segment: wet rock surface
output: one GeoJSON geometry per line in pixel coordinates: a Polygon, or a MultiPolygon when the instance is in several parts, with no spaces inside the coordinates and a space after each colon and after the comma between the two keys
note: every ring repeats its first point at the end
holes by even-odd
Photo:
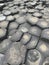
{"type": "Polygon", "coordinates": [[[49,0],[0,0],[0,65],[49,65],[49,0]]]}

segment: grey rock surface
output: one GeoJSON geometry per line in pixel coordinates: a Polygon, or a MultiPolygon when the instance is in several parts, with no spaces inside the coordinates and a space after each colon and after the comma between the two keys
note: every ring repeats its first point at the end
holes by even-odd
{"type": "Polygon", "coordinates": [[[0,65],[49,65],[49,0],[0,0],[0,65]]]}
{"type": "Polygon", "coordinates": [[[43,60],[42,56],[39,51],[34,49],[35,50],[30,50],[28,53],[26,64],[27,65],[41,65],[42,63],[41,62],[41,58],[43,60]]]}
{"type": "Polygon", "coordinates": [[[8,48],[6,55],[5,53],[6,57],[5,56],[7,63],[11,64],[12,65],[19,65],[19,64],[24,62],[24,59],[26,51],[26,47],[25,46],[20,43],[22,42],[14,42],[9,49],[8,48]]]}
{"type": "Polygon", "coordinates": [[[5,55],[4,54],[0,54],[0,65],[3,65],[3,62],[5,58],[5,55]]]}

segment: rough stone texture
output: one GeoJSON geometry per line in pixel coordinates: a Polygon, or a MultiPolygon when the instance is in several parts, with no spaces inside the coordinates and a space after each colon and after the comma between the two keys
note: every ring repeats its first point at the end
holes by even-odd
{"type": "Polygon", "coordinates": [[[49,0],[0,0],[0,65],[49,65],[49,0]]]}
{"type": "Polygon", "coordinates": [[[21,38],[23,33],[21,31],[17,31],[16,33],[11,36],[11,40],[14,41],[19,41],[21,38]]]}
{"type": "Polygon", "coordinates": [[[26,65],[41,65],[43,63],[41,63],[43,59],[42,56],[39,51],[38,51],[34,49],[35,50],[30,50],[28,53],[26,65]]]}
{"type": "Polygon", "coordinates": [[[33,47],[33,50],[36,46],[38,42],[39,38],[34,36],[33,35],[30,41],[26,46],[27,46],[27,49],[32,49],[33,47]]]}
{"type": "Polygon", "coordinates": [[[19,65],[19,64],[24,62],[24,59],[26,51],[26,47],[25,46],[20,43],[22,42],[14,42],[11,46],[7,51],[5,55],[7,56],[5,57],[7,62],[8,63],[12,65],[19,65]]]}
{"type": "Polygon", "coordinates": [[[5,55],[4,54],[0,54],[0,65],[3,65],[3,62],[5,58],[5,55]]]}

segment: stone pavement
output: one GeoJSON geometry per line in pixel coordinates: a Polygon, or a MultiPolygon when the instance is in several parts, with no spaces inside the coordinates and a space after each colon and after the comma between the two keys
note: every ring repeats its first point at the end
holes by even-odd
{"type": "Polygon", "coordinates": [[[0,0],[0,65],[49,65],[49,0],[0,0]]]}

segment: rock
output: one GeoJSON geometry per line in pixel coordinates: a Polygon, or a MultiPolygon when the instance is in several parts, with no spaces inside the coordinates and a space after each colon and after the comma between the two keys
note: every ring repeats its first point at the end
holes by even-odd
{"type": "Polygon", "coordinates": [[[49,16],[45,15],[41,16],[46,19],[49,19],[49,16]]]}
{"type": "Polygon", "coordinates": [[[30,41],[26,46],[27,46],[27,49],[32,49],[33,47],[33,49],[37,46],[39,38],[35,36],[32,36],[31,40],[30,41]]]}
{"type": "Polygon", "coordinates": [[[3,62],[5,58],[5,55],[0,53],[0,65],[3,65],[3,62]]]}
{"type": "Polygon", "coordinates": [[[7,16],[11,14],[11,11],[9,10],[3,10],[3,14],[7,16]]]}
{"type": "Polygon", "coordinates": [[[0,0],[0,2],[3,2],[3,0],[0,0]]]}
{"type": "Polygon", "coordinates": [[[6,39],[2,41],[0,45],[0,52],[3,53],[8,49],[11,44],[11,41],[8,39],[6,39]]]}
{"type": "Polygon", "coordinates": [[[5,4],[4,3],[0,3],[0,7],[3,7],[5,4]]]}
{"type": "MultiPolygon", "coordinates": [[[[46,21],[49,22],[49,18],[47,18],[46,21]]],[[[49,23],[48,22],[48,24],[49,24],[49,23]]]]}
{"type": "Polygon", "coordinates": [[[7,16],[7,21],[13,21],[14,19],[15,18],[11,15],[9,16],[7,16]]]}
{"type": "Polygon", "coordinates": [[[20,15],[19,14],[15,14],[14,17],[16,20],[20,15]]]}
{"type": "Polygon", "coordinates": [[[11,36],[15,33],[16,33],[17,30],[15,29],[11,29],[13,30],[8,30],[8,35],[11,36]]]}
{"type": "Polygon", "coordinates": [[[7,62],[8,63],[12,65],[18,65],[24,62],[26,50],[26,47],[25,46],[20,43],[22,42],[14,42],[11,46],[7,51],[5,55],[7,56],[5,58],[7,62]]]}
{"type": "Polygon", "coordinates": [[[43,10],[44,8],[41,4],[39,6],[38,4],[35,8],[39,10],[43,10]]]}
{"type": "MultiPolygon", "coordinates": [[[[31,2],[27,2],[26,4],[27,8],[32,8],[32,6],[31,2]]],[[[34,3],[33,2],[33,4],[34,4],[34,3]]]]}
{"type": "Polygon", "coordinates": [[[9,25],[9,30],[16,29],[18,28],[18,23],[14,22],[11,22],[9,25]]]}
{"type": "Polygon", "coordinates": [[[6,34],[6,29],[4,29],[0,28],[0,38],[4,37],[6,34]]]}
{"type": "Polygon", "coordinates": [[[25,24],[21,24],[19,28],[21,32],[22,31],[24,33],[28,32],[30,28],[30,25],[27,23],[23,23],[25,24]]]}
{"type": "Polygon", "coordinates": [[[27,16],[27,20],[31,25],[35,25],[38,21],[38,19],[39,18],[35,17],[29,15],[27,16]]]}
{"type": "Polygon", "coordinates": [[[27,7],[26,9],[22,8],[24,9],[20,8],[21,9],[19,13],[22,15],[26,15],[27,13],[27,7]]]}
{"type": "Polygon", "coordinates": [[[42,13],[36,12],[33,14],[35,17],[41,17],[42,15],[42,13]]]}
{"type": "Polygon", "coordinates": [[[26,64],[21,64],[24,65],[26,64]]]}
{"type": "Polygon", "coordinates": [[[42,28],[42,29],[47,28],[49,27],[49,23],[43,19],[40,19],[37,24],[38,26],[42,28]]]}
{"type": "Polygon", "coordinates": [[[7,28],[9,22],[7,21],[3,21],[0,23],[0,27],[3,28],[7,28]]]}
{"type": "Polygon", "coordinates": [[[36,36],[40,36],[41,32],[41,29],[35,26],[34,26],[30,28],[29,33],[36,36]]]}
{"type": "Polygon", "coordinates": [[[41,63],[43,59],[41,54],[38,50],[34,49],[35,50],[29,50],[27,58],[26,65],[41,65],[43,63],[41,63]]]}
{"type": "Polygon", "coordinates": [[[44,41],[40,40],[37,46],[37,48],[45,57],[49,56],[49,43],[44,41]]]}
{"type": "Polygon", "coordinates": [[[49,29],[44,29],[41,34],[41,38],[44,38],[49,40],[49,29]]]}
{"type": "Polygon", "coordinates": [[[18,31],[12,35],[10,39],[13,41],[19,41],[21,38],[23,33],[20,31],[18,31]]]}
{"type": "Polygon", "coordinates": [[[11,13],[13,14],[17,14],[19,12],[19,8],[13,8],[15,7],[11,8],[11,13]]]}
{"type": "Polygon", "coordinates": [[[25,16],[22,16],[16,19],[17,24],[18,23],[21,24],[26,22],[25,16]]]}
{"type": "Polygon", "coordinates": [[[22,26],[20,29],[23,33],[29,32],[28,31],[28,29],[27,28],[22,26]]]}
{"type": "Polygon", "coordinates": [[[15,4],[11,3],[7,6],[12,7],[13,7],[13,5],[15,4]]]}
{"type": "Polygon", "coordinates": [[[30,0],[23,0],[24,2],[28,2],[30,0]]]}
{"type": "Polygon", "coordinates": [[[28,9],[28,13],[29,13],[33,14],[35,11],[35,9],[28,9]]]}
{"type": "Polygon", "coordinates": [[[2,9],[4,10],[8,10],[10,8],[7,6],[2,9]]]}
{"type": "Polygon", "coordinates": [[[29,33],[25,33],[22,38],[21,41],[23,44],[27,44],[30,40],[31,39],[31,35],[29,33]]]}
{"type": "Polygon", "coordinates": [[[35,1],[34,1],[29,3],[33,6],[34,6],[38,3],[35,1]]]}
{"type": "Polygon", "coordinates": [[[6,18],[6,16],[2,15],[0,15],[0,21],[4,21],[6,18]]]}
{"type": "Polygon", "coordinates": [[[49,57],[46,57],[43,63],[43,65],[49,65],[49,57]]]}

